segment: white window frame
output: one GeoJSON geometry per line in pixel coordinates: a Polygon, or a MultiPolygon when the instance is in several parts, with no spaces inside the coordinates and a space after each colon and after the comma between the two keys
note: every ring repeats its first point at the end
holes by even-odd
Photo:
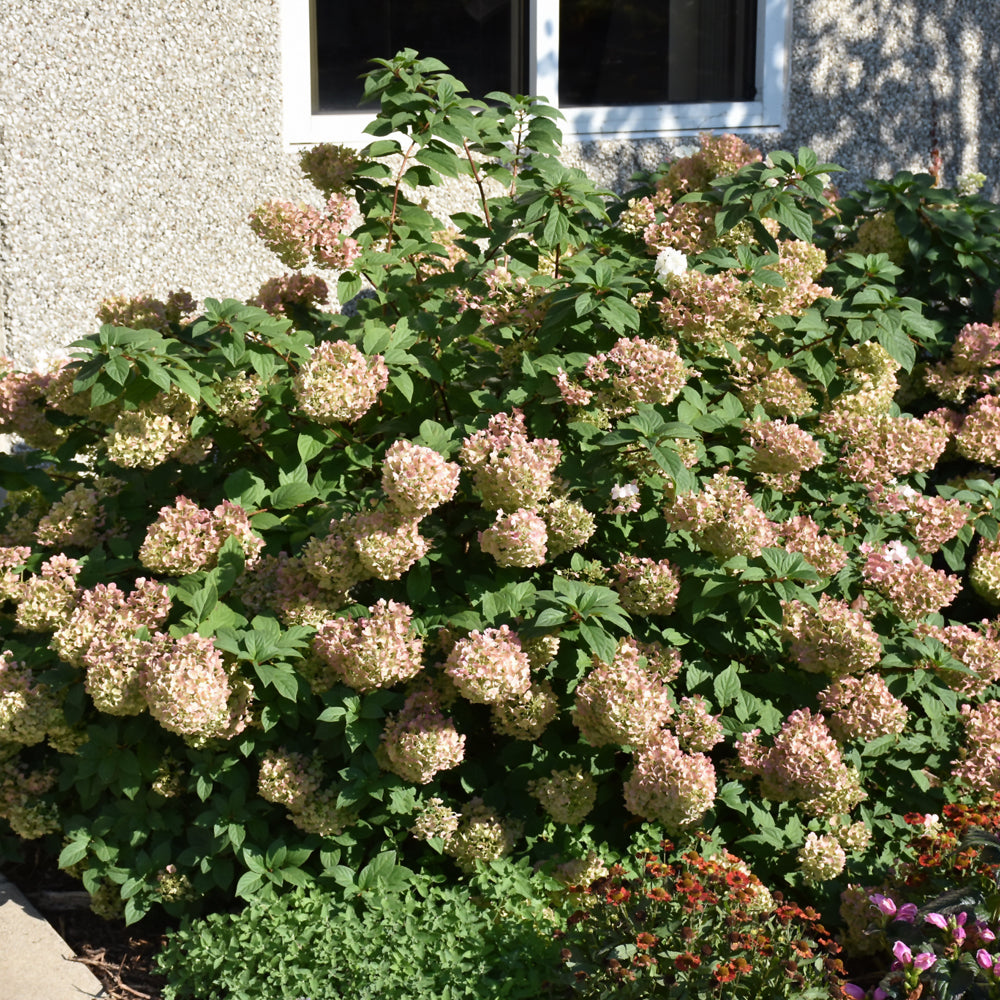
{"type": "MultiPolygon", "coordinates": [[[[561,109],[567,118],[559,123],[566,141],[645,138],[694,135],[701,131],[768,132],[785,130],[791,18],[789,0],[759,0],[757,54],[758,99],[754,101],[651,105],[631,105],[561,109]]],[[[361,146],[372,140],[362,132],[372,113],[314,113],[316,71],[313,0],[280,0],[284,144],[288,147],[314,146],[322,141],[361,146]]],[[[529,65],[529,93],[546,96],[555,107],[554,95],[558,94],[559,0],[529,0],[530,36],[534,42],[529,65]]]]}

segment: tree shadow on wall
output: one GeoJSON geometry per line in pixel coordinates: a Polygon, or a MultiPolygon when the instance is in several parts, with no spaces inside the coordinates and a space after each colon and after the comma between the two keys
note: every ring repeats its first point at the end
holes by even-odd
{"type": "Polygon", "coordinates": [[[952,187],[960,175],[974,171],[988,175],[983,193],[995,200],[1000,196],[1000,105],[997,76],[1000,71],[1000,18],[995,5],[977,0],[954,0],[948,4],[926,0],[865,0],[835,4],[796,0],[793,17],[787,138],[816,149],[822,158],[848,168],[836,181],[841,190],[859,186],[865,177],[889,177],[899,169],[932,172],[934,148],[940,150],[941,184],[952,187]]]}

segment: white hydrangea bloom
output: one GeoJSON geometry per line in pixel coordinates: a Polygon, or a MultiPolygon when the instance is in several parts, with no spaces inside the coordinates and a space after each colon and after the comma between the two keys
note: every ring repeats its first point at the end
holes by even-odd
{"type": "Polygon", "coordinates": [[[677,276],[685,273],[688,267],[687,257],[677,249],[669,247],[661,251],[657,256],[655,263],[655,277],[662,283],[667,282],[671,276],[677,276]]]}

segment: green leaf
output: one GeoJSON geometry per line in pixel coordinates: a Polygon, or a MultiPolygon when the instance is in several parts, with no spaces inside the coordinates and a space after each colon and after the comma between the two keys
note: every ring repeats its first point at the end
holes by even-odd
{"type": "Polygon", "coordinates": [[[305,503],[315,498],[317,494],[315,489],[307,483],[295,482],[289,482],[276,488],[271,493],[270,506],[280,510],[289,509],[305,503]]]}
{"type": "Polygon", "coordinates": [[[880,327],[877,334],[877,340],[881,345],[907,372],[911,371],[916,360],[916,350],[910,338],[901,331],[880,327]]]}
{"type": "Polygon", "coordinates": [[[64,847],[59,856],[57,864],[60,869],[67,869],[71,867],[84,859],[88,855],[89,836],[85,839],[76,839],[72,841],[64,847]]]}
{"type": "Polygon", "coordinates": [[[732,664],[714,678],[713,687],[717,701],[720,707],[725,707],[737,700],[741,690],[741,685],[737,671],[732,664]]]}
{"type": "Polygon", "coordinates": [[[325,432],[313,431],[303,431],[298,434],[296,443],[298,452],[303,462],[307,463],[321,454],[330,447],[328,437],[325,432]]]}

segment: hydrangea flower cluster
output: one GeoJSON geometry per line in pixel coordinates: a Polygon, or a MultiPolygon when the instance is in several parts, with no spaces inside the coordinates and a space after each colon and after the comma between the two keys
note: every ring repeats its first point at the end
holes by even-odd
{"type": "Polygon", "coordinates": [[[871,416],[850,414],[842,415],[828,414],[821,418],[821,425],[826,432],[839,436],[842,442],[841,472],[850,480],[866,485],[872,485],[916,472],[927,472],[936,465],[949,441],[950,431],[941,421],[929,416],[922,419],[879,413],[871,416]]]}
{"type": "Polygon", "coordinates": [[[960,455],[982,464],[993,465],[1000,463],[1000,397],[993,395],[987,395],[973,402],[968,408],[954,437],[956,449],[960,455]]]}
{"type": "Polygon", "coordinates": [[[290,316],[294,308],[309,308],[325,303],[329,298],[329,290],[325,281],[318,276],[296,273],[274,277],[264,282],[254,297],[248,300],[248,304],[258,306],[274,316],[279,317],[290,316]]]}
{"type": "Polygon", "coordinates": [[[482,550],[492,556],[500,566],[529,567],[542,565],[545,561],[547,549],[547,525],[543,518],[529,510],[520,509],[506,515],[501,509],[497,513],[497,519],[492,526],[479,533],[478,538],[482,550]]]}
{"type": "Polygon", "coordinates": [[[382,464],[382,488],[393,507],[404,517],[419,518],[451,500],[458,489],[461,468],[457,464],[449,462],[434,450],[405,440],[398,440],[387,451],[382,464]]]}
{"type": "Polygon", "coordinates": [[[865,672],[878,664],[882,657],[881,642],[877,633],[861,611],[853,609],[845,602],[824,594],[820,595],[817,608],[797,600],[782,602],[783,618],[779,633],[790,646],[790,655],[802,669],[812,673],[826,673],[835,678],[848,674],[865,672]]]}
{"type": "Polygon", "coordinates": [[[31,447],[54,451],[62,441],[60,429],[46,418],[44,405],[48,388],[54,377],[48,373],[15,371],[9,359],[0,357],[0,433],[17,435],[31,447]]]}
{"type": "Polygon", "coordinates": [[[265,800],[287,806],[289,819],[297,826],[307,832],[313,832],[325,837],[337,836],[352,823],[350,813],[336,808],[336,794],[331,790],[322,789],[322,766],[318,757],[310,757],[280,748],[266,753],[260,762],[258,792],[265,800]]]}
{"type": "Polygon", "coordinates": [[[724,740],[724,730],[718,716],[713,716],[708,712],[704,698],[699,695],[681,698],[673,722],[673,730],[682,748],[687,752],[707,752],[724,740]]]}
{"type": "Polygon", "coordinates": [[[1000,326],[994,321],[993,325],[972,322],[962,328],[952,346],[950,358],[945,361],[929,364],[924,373],[924,384],[944,400],[959,404],[971,392],[978,395],[994,392],[1000,385],[1000,326]]]}
{"type": "Polygon", "coordinates": [[[882,513],[897,513],[903,516],[920,552],[932,554],[958,534],[974,514],[971,508],[953,499],[946,499],[940,496],[927,496],[908,486],[888,488],[877,484],[869,492],[869,496],[876,510],[882,513]]]}
{"type": "Polygon", "coordinates": [[[821,716],[812,714],[809,709],[800,709],[790,714],[767,751],[759,743],[760,729],[750,730],[739,737],[735,745],[740,768],[748,774],[759,776],[761,791],[766,798],[776,801],[798,801],[807,813],[817,816],[845,814],[866,797],[857,772],[844,764],[837,744],[821,716]]]}
{"type": "Polygon", "coordinates": [[[1000,791],[1000,701],[990,700],[978,706],[962,705],[961,710],[965,731],[965,745],[959,759],[952,764],[954,780],[966,786],[973,795],[981,797],[991,792],[1000,791]]]}
{"type": "Polygon", "coordinates": [[[574,723],[591,746],[616,745],[642,746],[658,738],[659,732],[673,714],[671,695],[663,677],[648,665],[640,664],[642,653],[634,639],[621,639],[612,664],[607,664],[595,658],[594,667],[576,689],[572,716],[574,723]]]}
{"type": "Polygon", "coordinates": [[[204,438],[193,440],[192,422],[198,408],[193,399],[174,387],[167,393],[161,393],[140,409],[123,411],[117,415],[103,442],[109,460],[124,468],[152,469],[171,459],[188,464],[201,460],[211,448],[211,440],[204,438]]]}
{"type": "Polygon", "coordinates": [[[799,553],[821,576],[833,577],[848,563],[848,556],[844,549],[832,537],[821,533],[820,528],[814,519],[807,515],[797,515],[775,526],[786,551],[799,553]]]}
{"type": "Polygon", "coordinates": [[[704,483],[701,492],[679,496],[662,512],[671,529],[688,531],[693,535],[698,546],[722,559],[728,559],[736,555],[759,556],[763,548],[776,545],[778,538],[777,528],[753,502],[743,483],[723,470],[704,483]]]}
{"type": "Polygon", "coordinates": [[[81,566],[80,561],[58,554],[46,560],[41,566],[37,576],[30,577],[21,584],[15,596],[17,601],[16,620],[21,629],[32,631],[55,631],[67,622],[78,599],[79,591],[76,582],[81,566]]]}
{"type": "Polygon", "coordinates": [[[565,497],[558,497],[542,507],[540,511],[546,527],[546,543],[548,555],[553,557],[581,546],[587,542],[596,529],[595,517],[579,503],[565,497]]]}
{"type": "Polygon", "coordinates": [[[248,219],[251,229],[278,258],[290,269],[297,271],[312,263],[319,267],[341,271],[350,267],[360,252],[357,241],[344,234],[354,212],[354,207],[346,197],[333,193],[322,210],[309,205],[278,201],[267,202],[253,210],[248,219]]]}
{"type": "Polygon", "coordinates": [[[477,861],[486,862],[497,860],[511,852],[520,834],[520,827],[516,824],[506,820],[486,805],[481,798],[475,797],[462,808],[457,829],[445,842],[445,851],[464,872],[474,872],[477,861]]]}
{"type": "Polygon", "coordinates": [[[169,294],[165,301],[146,295],[130,297],[124,296],[115,296],[103,299],[97,310],[97,318],[104,324],[133,329],[148,329],[164,333],[170,332],[171,326],[180,323],[183,318],[197,312],[197,303],[188,291],[179,290],[169,294]]]}
{"type": "Polygon", "coordinates": [[[461,694],[471,702],[481,704],[494,704],[511,701],[529,690],[531,684],[530,661],[522,649],[519,637],[503,624],[498,628],[471,632],[468,637],[456,641],[444,664],[444,670],[461,694]]]}
{"type": "Polygon", "coordinates": [[[409,782],[416,784],[428,784],[437,773],[457,766],[464,759],[466,737],[458,732],[453,721],[442,714],[439,701],[432,689],[424,688],[411,692],[400,711],[388,717],[382,735],[377,758],[382,766],[409,782]]]}
{"type": "Polygon", "coordinates": [[[153,645],[141,679],[150,714],[166,729],[181,736],[196,747],[214,738],[231,738],[244,730],[249,720],[248,708],[252,697],[252,688],[247,682],[227,669],[222,652],[216,647],[212,638],[205,638],[193,633],[172,640],[162,635],[153,645]]]}
{"type": "Polygon", "coordinates": [[[574,826],[580,824],[594,806],[596,800],[597,786],[592,776],[578,766],[565,770],[554,770],[546,777],[529,782],[528,792],[537,799],[547,814],[558,823],[574,826]]]}
{"type": "Polygon", "coordinates": [[[97,544],[99,531],[104,525],[104,516],[100,506],[101,498],[122,483],[111,478],[101,478],[92,487],[82,482],[73,487],[54,503],[40,520],[35,531],[35,538],[41,545],[52,548],[79,547],[88,549],[97,544]]]}
{"type": "Polygon", "coordinates": [[[759,405],[770,418],[799,418],[815,410],[816,402],[804,382],[787,367],[773,368],[767,358],[757,353],[748,346],[742,353],[742,361],[733,367],[733,378],[738,390],[738,396],[747,412],[752,412],[759,405]]]}
{"type": "Polygon", "coordinates": [[[784,420],[753,421],[745,427],[748,443],[755,453],[749,467],[763,483],[781,492],[790,493],[797,490],[802,472],[820,465],[823,459],[823,451],[811,435],[794,423],[789,423],[784,420]]]}
{"type": "Polygon", "coordinates": [[[413,565],[425,556],[430,550],[430,542],[420,533],[418,521],[411,518],[402,518],[392,510],[376,510],[355,515],[350,521],[351,540],[364,576],[385,580],[396,580],[413,565]]]}
{"type": "Polygon", "coordinates": [[[817,885],[835,877],[843,871],[846,865],[846,854],[844,849],[835,837],[827,834],[819,835],[814,832],[809,832],[797,855],[802,876],[808,885],[817,885]]]}
{"type": "Polygon", "coordinates": [[[58,779],[57,770],[32,771],[14,759],[5,762],[0,756],[0,817],[6,820],[15,834],[25,840],[37,839],[60,830],[59,814],[53,803],[45,801],[41,797],[56,786],[58,779]]]}
{"type": "Polygon", "coordinates": [[[265,422],[256,415],[262,400],[263,388],[261,379],[255,372],[240,378],[225,379],[214,388],[218,404],[217,413],[224,422],[238,430],[249,439],[256,440],[263,434],[266,428],[265,422]]]}
{"type": "Polygon", "coordinates": [[[976,592],[991,604],[1000,604],[1000,539],[990,541],[981,537],[978,547],[969,567],[969,582],[976,592]]]}
{"type": "Polygon", "coordinates": [[[293,389],[299,409],[318,423],[325,425],[356,422],[374,405],[378,395],[388,386],[388,370],[381,355],[366,356],[354,345],[344,340],[319,343],[293,380],[293,389]]]}
{"type": "Polygon", "coordinates": [[[412,608],[402,603],[381,599],[369,609],[369,616],[360,618],[337,618],[322,625],[313,639],[313,651],[329,669],[334,677],[356,690],[364,692],[393,686],[414,677],[422,668],[423,639],[412,630],[412,608]]]}
{"type": "Polygon", "coordinates": [[[491,715],[493,728],[498,733],[519,740],[536,741],[559,713],[559,702],[551,683],[546,680],[531,683],[527,691],[508,699],[496,702],[491,705],[491,715]]]}
{"type": "Polygon", "coordinates": [[[247,512],[227,499],[211,510],[200,508],[192,501],[183,496],[178,496],[173,507],[165,506],[160,509],[157,519],[149,528],[139,553],[140,562],[148,569],[170,575],[181,576],[215,566],[222,547],[229,538],[235,538],[241,545],[248,565],[253,565],[263,547],[263,540],[254,533],[247,512]]]}
{"type": "Polygon", "coordinates": [[[890,692],[883,678],[874,672],[859,676],[848,676],[840,678],[819,694],[818,698],[821,709],[829,715],[827,724],[834,737],[841,742],[853,739],[869,741],[884,735],[903,733],[908,715],[905,705],[890,692]]]}
{"type": "Polygon", "coordinates": [[[698,823],[714,802],[717,789],[716,774],[710,759],[703,753],[689,754],[682,752],[676,737],[665,729],[635,753],[633,772],[624,784],[625,807],[635,815],[662,824],[668,833],[675,834],[698,823]]]}
{"type": "Polygon", "coordinates": [[[511,414],[499,413],[490,418],[487,428],[474,433],[465,439],[460,454],[462,465],[473,472],[475,487],[482,499],[483,506],[490,510],[533,510],[545,498],[553,484],[553,474],[561,458],[561,449],[555,439],[532,439],[528,436],[523,412],[515,408],[511,414]]]}
{"type": "Polygon", "coordinates": [[[31,746],[44,740],[47,732],[60,728],[65,724],[58,696],[46,685],[37,683],[32,670],[24,664],[16,661],[10,651],[4,651],[0,656],[0,744],[9,743],[31,746]]]}
{"type": "Polygon", "coordinates": [[[639,403],[668,405],[692,377],[697,377],[699,373],[686,365],[673,347],[662,347],[641,338],[619,339],[610,351],[589,357],[584,370],[585,377],[593,384],[603,386],[595,395],[595,404],[601,407],[609,416],[620,417],[634,412],[639,403]]]}
{"type": "Polygon", "coordinates": [[[83,591],[69,619],[53,636],[50,645],[66,662],[86,668],[84,686],[98,710],[114,715],[138,715],[147,707],[141,680],[141,672],[153,649],[153,643],[137,637],[141,628],[152,633],[163,625],[170,613],[171,603],[166,586],[140,577],[128,597],[114,584],[99,584],[91,590],[83,591]]]}
{"type": "Polygon", "coordinates": [[[438,797],[431,797],[421,804],[410,832],[417,838],[426,841],[434,839],[440,839],[447,842],[457,830],[462,816],[450,808],[438,797]]]}
{"type": "Polygon", "coordinates": [[[952,689],[962,694],[979,697],[989,685],[1000,682],[1000,644],[997,633],[997,624],[985,621],[977,628],[961,624],[940,627],[922,623],[915,629],[915,634],[936,639],[946,646],[951,655],[965,667],[965,671],[950,670],[946,667],[930,664],[952,689]]]}
{"type": "Polygon", "coordinates": [[[875,548],[864,542],[859,550],[867,556],[862,572],[863,579],[890,600],[902,618],[910,620],[937,613],[954,600],[961,588],[961,580],[941,570],[937,570],[910,555],[903,543],[898,541],[875,548]]]}
{"type": "Polygon", "coordinates": [[[622,554],[619,561],[611,569],[619,575],[613,585],[619,595],[620,604],[625,611],[639,615],[669,615],[674,609],[680,586],[679,575],[666,559],[655,563],[652,559],[622,554]]]}

